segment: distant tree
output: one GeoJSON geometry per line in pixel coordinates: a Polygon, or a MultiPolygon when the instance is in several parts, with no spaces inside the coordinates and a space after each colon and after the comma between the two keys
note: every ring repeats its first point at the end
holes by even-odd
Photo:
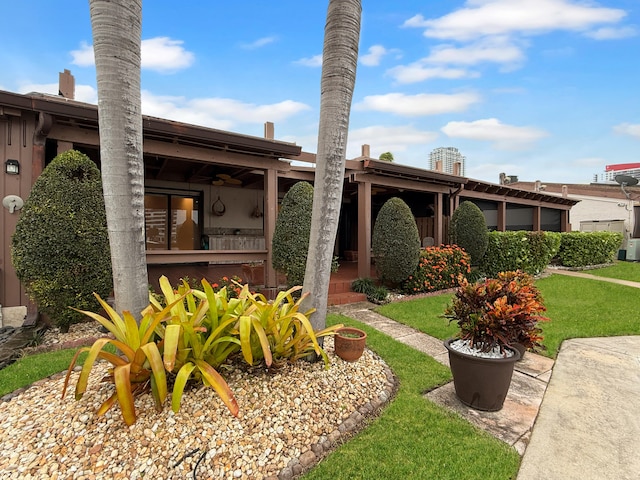
{"type": "Polygon", "coordinates": [[[96,292],[105,299],[112,290],[111,266],[104,203],[99,169],[87,156],[72,149],[58,155],[44,170],[35,183],[22,211],[12,238],[12,261],[18,277],[41,312],[46,314],[64,332],[68,331],[70,325],[79,322],[85,316],[68,307],[94,311],[99,306],[92,293],[96,292]]]}
{"type": "Polygon", "coordinates": [[[142,141],[141,90],[140,85],[141,49],[142,0],[89,0],[97,81],[101,168],[113,271],[116,310],[127,310],[137,317],[148,304],[148,277],[146,261],[144,224],[144,171],[142,141]]]}
{"type": "Polygon", "coordinates": [[[385,152],[380,155],[379,160],[384,161],[392,162],[394,161],[394,157],[392,153],[390,152],[385,152]]]}
{"type": "Polygon", "coordinates": [[[310,244],[305,274],[303,291],[311,293],[303,303],[303,310],[313,307],[317,310],[310,319],[314,329],[323,329],[326,323],[329,283],[333,260],[333,255],[342,200],[350,110],[355,85],[362,6],[360,0],[329,0],[325,26],[320,95],[320,112],[310,244]]]}

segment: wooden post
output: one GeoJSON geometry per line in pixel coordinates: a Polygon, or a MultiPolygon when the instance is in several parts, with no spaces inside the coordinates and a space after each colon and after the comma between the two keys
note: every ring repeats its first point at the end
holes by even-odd
{"type": "Polygon", "coordinates": [[[371,182],[360,182],[358,185],[358,277],[363,278],[367,278],[371,276],[371,192],[371,182]]]}

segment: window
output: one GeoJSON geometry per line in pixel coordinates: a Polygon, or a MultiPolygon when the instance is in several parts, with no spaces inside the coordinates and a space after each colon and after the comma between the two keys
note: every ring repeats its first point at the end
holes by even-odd
{"type": "Polygon", "coordinates": [[[145,194],[145,218],[146,246],[147,250],[194,250],[200,248],[201,230],[201,203],[200,194],[154,193],[145,194]]]}

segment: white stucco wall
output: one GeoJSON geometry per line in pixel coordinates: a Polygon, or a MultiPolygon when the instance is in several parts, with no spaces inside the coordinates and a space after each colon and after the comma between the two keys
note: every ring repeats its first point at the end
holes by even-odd
{"type": "Polygon", "coordinates": [[[580,200],[580,202],[571,208],[569,217],[572,231],[580,231],[580,221],[590,221],[597,220],[601,221],[608,220],[623,220],[625,225],[625,237],[628,238],[633,229],[633,202],[619,199],[610,199],[595,197],[570,195],[569,198],[580,200]]]}

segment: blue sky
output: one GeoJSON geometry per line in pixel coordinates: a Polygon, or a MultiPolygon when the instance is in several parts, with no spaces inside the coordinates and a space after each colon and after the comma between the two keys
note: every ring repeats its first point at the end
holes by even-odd
{"type": "MultiPolygon", "coordinates": [[[[500,171],[527,181],[587,183],[608,164],[640,162],[640,61],[640,3],[636,0],[421,0],[363,0],[360,54],[350,125],[348,158],[358,157],[362,143],[370,144],[372,157],[391,150],[397,163],[428,169],[428,155],[436,147],[457,147],[466,158],[466,176],[497,183],[500,171]]],[[[146,0],[143,5],[142,113],[262,137],[264,121],[275,122],[275,138],[300,144],[305,151],[316,152],[323,32],[328,1],[312,0],[243,1],[223,2],[146,0]]],[[[23,93],[34,91],[57,93],[58,72],[69,68],[76,78],[76,99],[97,104],[88,0],[25,0],[0,2],[0,18],[12,20],[3,24],[3,40],[0,52],[0,89],[23,93]]]]}

